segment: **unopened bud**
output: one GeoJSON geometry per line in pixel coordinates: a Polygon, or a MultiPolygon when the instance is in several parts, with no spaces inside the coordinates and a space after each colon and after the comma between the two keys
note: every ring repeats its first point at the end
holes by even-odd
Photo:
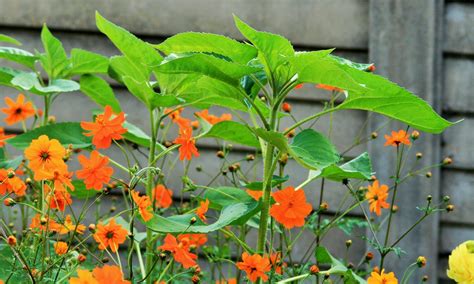
{"type": "Polygon", "coordinates": [[[426,259],[427,258],[423,256],[419,256],[417,259],[416,264],[417,262],[418,267],[420,267],[420,268],[425,266],[427,261],[426,259]]]}
{"type": "Polygon", "coordinates": [[[417,159],[421,159],[423,156],[424,155],[420,152],[418,152],[417,154],[416,152],[416,157],[417,159]]]}
{"type": "Polygon", "coordinates": [[[374,257],[374,256],[372,252],[367,252],[366,256],[365,254],[365,259],[367,262],[371,261],[374,257]]]}
{"type": "Polygon", "coordinates": [[[43,217],[40,218],[40,223],[41,225],[45,225],[47,222],[48,221],[47,218],[43,217]]]}
{"type": "Polygon", "coordinates": [[[196,217],[192,217],[190,220],[190,223],[191,225],[196,223],[197,221],[196,217]]]}
{"type": "Polygon", "coordinates": [[[291,112],[292,108],[292,107],[289,103],[285,102],[281,105],[283,106],[281,107],[284,112],[289,113],[291,112]]]}
{"type": "Polygon", "coordinates": [[[349,248],[352,244],[352,240],[347,240],[345,243],[346,247],[349,248]]]}
{"type": "Polygon", "coordinates": [[[419,132],[415,130],[415,131],[412,132],[411,137],[413,140],[417,140],[419,138],[420,134],[419,132]]]}
{"type": "Polygon", "coordinates": [[[10,198],[6,198],[3,202],[5,206],[6,206],[10,207],[15,205],[16,203],[14,199],[10,198]]]}
{"type": "Polygon", "coordinates": [[[9,237],[8,235],[7,241],[8,245],[13,246],[15,246],[17,244],[17,240],[15,236],[10,235],[9,237]]]}
{"type": "Polygon", "coordinates": [[[279,160],[279,163],[284,166],[285,165],[287,164],[288,160],[288,155],[286,154],[282,154],[279,160]]]}
{"type": "Polygon", "coordinates": [[[89,224],[88,229],[90,230],[88,231],[95,232],[96,228],[96,225],[94,224],[89,224]]]}
{"type": "Polygon", "coordinates": [[[451,159],[453,158],[447,157],[443,159],[443,163],[444,165],[448,165],[452,164],[453,160],[451,159]]]}
{"type": "Polygon", "coordinates": [[[376,139],[378,137],[378,133],[374,131],[374,132],[371,133],[371,137],[372,139],[376,139]]]}
{"type": "Polygon", "coordinates": [[[198,275],[193,275],[191,279],[193,281],[191,282],[195,284],[200,282],[200,279],[198,275]]]}
{"type": "Polygon", "coordinates": [[[430,202],[432,201],[432,195],[428,195],[427,197],[427,201],[430,202]]]}
{"type": "Polygon", "coordinates": [[[432,172],[428,171],[425,175],[427,178],[431,178],[432,176],[432,172]]]}
{"type": "Polygon", "coordinates": [[[329,208],[329,204],[326,202],[322,202],[319,208],[321,211],[327,211],[329,208]]]}
{"type": "Polygon", "coordinates": [[[252,161],[255,160],[255,156],[253,154],[249,154],[246,156],[246,160],[248,161],[252,161]]]}
{"type": "Polygon", "coordinates": [[[85,259],[87,259],[85,255],[81,254],[79,254],[77,258],[78,262],[82,263],[83,262],[87,260],[85,259]]]}
{"type": "Polygon", "coordinates": [[[220,158],[224,158],[225,157],[225,153],[222,151],[218,151],[216,154],[217,157],[220,158]]]}
{"type": "Polygon", "coordinates": [[[7,177],[11,179],[11,178],[15,177],[15,172],[13,171],[8,171],[7,176],[7,177]]]}
{"type": "Polygon", "coordinates": [[[314,275],[318,273],[319,273],[320,270],[318,266],[316,265],[312,265],[310,268],[310,273],[314,275]]]}
{"type": "Polygon", "coordinates": [[[422,282],[427,282],[429,279],[430,278],[426,275],[425,274],[422,278],[422,282]]]}
{"type": "Polygon", "coordinates": [[[450,204],[446,207],[447,212],[451,212],[454,211],[455,207],[454,205],[450,204]]]}
{"type": "Polygon", "coordinates": [[[103,257],[102,259],[102,263],[107,263],[111,260],[107,257],[103,257]]]}

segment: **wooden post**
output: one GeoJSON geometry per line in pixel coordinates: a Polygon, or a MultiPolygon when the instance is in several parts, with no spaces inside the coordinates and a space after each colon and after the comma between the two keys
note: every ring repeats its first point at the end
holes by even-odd
{"type": "MultiPolygon", "coordinates": [[[[401,85],[424,99],[439,111],[441,92],[441,76],[442,52],[441,45],[443,10],[444,0],[370,0],[370,15],[369,54],[370,62],[375,63],[377,68],[376,73],[385,76],[401,85]]],[[[423,275],[428,275],[430,283],[438,283],[437,274],[439,223],[439,215],[432,215],[398,245],[406,252],[400,260],[393,252],[386,260],[385,271],[394,271],[400,280],[405,268],[411,263],[415,262],[418,256],[422,255],[427,257],[428,263],[425,268],[417,269],[410,283],[419,283],[423,275]]],[[[394,216],[392,229],[389,244],[395,240],[423,214],[415,206],[425,207],[427,195],[433,195],[433,203],[437,203],[441,194],[440,185],[439,171],[434,169],[432,178],[429,179],[423,176],[414,178],[409,182],[402,184],[398,191],[395,204],[400,208],[394,216]]],[[[394,149],[383,146],[384,142],[376,140],[369,145],[369,151],[373,160],[374,170],[382,183],[394,184],[390,178],[395,172],[394,149]]],[[[426,166],[440,161],[441,148],[439,135],[421,133],[420,139],[415,142],[415,147],[408,153],[411,157],[410,162],[414,161],[416,152],[422,152],[423,156],[418,167],[426,166]]],[[[379,116],[371,116],[369,121],[372,131],[384,124],[386,120],[379,116]]],[[[405,126],[398,123],[391,123],[380,132],[380,138],[390,130],[405,129],[405,126]]],[[[386,233],[381,232],[380,236],[381,242],[386,233]]]]}

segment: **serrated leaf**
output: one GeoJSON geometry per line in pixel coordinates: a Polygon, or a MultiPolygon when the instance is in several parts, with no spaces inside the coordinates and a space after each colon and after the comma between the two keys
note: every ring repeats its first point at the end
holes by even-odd
{"type": "Polygon", "coordinates": [[[37,138],[42,135],[47,135],[51,139],[57,139],[63,146],[67,147],[71,144],[74,149],[83,148],[87,148],[91,146],[91,138],[83,135],[84,130],[81,128],[80,123],[76,122],[66,122],[62,123],[58,123],[40,127],[34,129],[24,133],[16,136],[8,140],[9,145],[19,149],[25,149],[30,145],[32,140],[37,138]]]}
{"type": "Polygon", "coordinates": [[[80,90],[88,97],[99,105],[104,107],[108,105],[112,107],[113,111],[117,113],[121,112],[120,104],[113,91],[109,84],[103,79],[97,76],[86,74],[88,75],[82,75],[80,79],[80,90]]]}

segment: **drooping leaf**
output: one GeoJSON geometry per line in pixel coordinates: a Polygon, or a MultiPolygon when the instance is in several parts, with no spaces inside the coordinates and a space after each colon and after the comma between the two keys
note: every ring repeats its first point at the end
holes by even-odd
{"type": "Polygon", "coordinates": [[[42,135],[47,135],[51,139],[57,139],[63,146],[67,147],[71,144],[74,149],[81,148],[87,148],[91,146],[91,138],[83,135],[84,130],[81,128],[80,123],[76,122],[65,122],[63,123],[58,123],[40,127],[34,129],[24,133],[16,136],[8,140],[8,143],[14,147],[20,149],[25,149],[30,145],[32,140],[37,138],[42,135]]]}
{"type": "Polygon", "coordinates": [[[237,122],[231,121],[222,121],[212,126],[210,130],[201,137],[206,138],[217,138],[236,143],[248,146],[255,147],[260,147],[258,140],[252,131],[246,126],[237,122]]]}
{"type": "Polygon", "coordinates": [[[130,77],[126,76],[122,78],[124,83],[127,87],[129,91],[147,105],[149,109],[153,109],[157,107],[169,107],[178,105],[183,102],[174,96],[170,95],[163,95],[155,92],[147,82],[139,82],[130,77]]]}
{"type": "MultiPolygon", "coordinates": [[[[130,122],[127,121],[123,123],[123,127],[128,130],[127,131],[126,133],[122,135],[125,139],[134,143],[141,146],[149,148],[150,146],[151,137],[138,127],[130,122]]],[[[162,151],[166,149],[165,148],[161,143],[156,143],[156,147],[162,151]]]]}
{"type": "Polygon", "coordinates": [[[215,231],[229,225],[243,216],[253,209],[248,204],[242,203],[237,203],[226,207],[222,210],[217,221],[208,225],[198,222],[190,226],[190,222],[191,218],[195,217],[197,218],[195,214],[176,215],[169,217],[165,217],[155,214],[152,219],[144,224],[153,231],[164,233],[180,233],[184,232],[189,233],[207,233],[215,231]]]}
{"type": "Polygon", "coordinates": [[[313,169],[322,169],[330,165],[337,163],[340,159],[340,155],[334,145],[322,134],[312,129],[306,129],[297,134],[294,138],[292,143],[290,144],[291,154],[294,158],[308,168],[313,169]]]}
{"type": "Polygon", "coordinates": [[[12,85],[23,90],[28,91],[40,95],[44,95],[50,93],[56,93],[71,92],[76,91],[80,89],[80,85],[74,81],[65,79],[55,79],[51,81],[48,86],[42,86],[38,79],[37,74],[33,72],[22,72],[15,75],[11,81],[12,85]]]}
{"type": "Polygon", "coordinates": [[[84,50],[75,48],[71,50],[71,68],[69,71],[69,75],[77,75],[99,73],[107,73],[109,64],[108,58],[99,54],[84,50]]]}
{"type": "Polygon", "coordinates": [[[257,52],[255,48],[249,45],[241,43],[237,41],[221,35],[207,33],[189,32],[180,33],[169,38],[160,44],[156,45],[155,47],[168,55],[172,53],[181,53],[198,52],[219,54],[227,57],[233,61],[244,65],[256,56],[257,52]]]}
{"type": "Polygon", "coordinates": [[[120,104],[113,91],[109,84],[103,79],[99,77],[94,75],[87,74],[81,76],[80,81],[80,90],[87,96],[95,102],[101,106],[105,107],[107,105],[111,106],[115,113],[121,112],[120,104]]]}
{"type": "Polygon", "coordinates": [[[370,179],[373,173],[370,159],[367,152],[366,152],[346,163],[339,165],[333,164],[319,170],[311,170],[309,174],[309,178],[324,178],[336,181],[341,181],[345,179],[359,179],[366,180],[370,179]]]}
{"type": "Polygon", "coordinates": [[[45,52],[45,54],[40,55],[40,60],[45,70],[51,79],[57,78],[59,74],[65,70],[69,63],[66,53],[61,42],[55,37],[52,34],[49,30],[44,24],[41,33],[41,38],[45,52]]]}
{"type": "Polygon", "coordinates": [[[20,73],[24,72],[23,71],[17,70],[11,68],[5,67],[0,67],[0,85],[8,86],[10,87],[17,88],[16,86],[11,83],[11,80],[20,73]]]}
{"type": "Polygon", "coordinates": [[[257,128],[252,130],[255,132],[258,137],[271,144],[276,147],[283,153],[287,153],[291,151],[291,150],[288,143],[288,139],[281,133],[273,131],[269,131],[262,128],[257,128]]]}
{"type": "Polygon", "coordinates": [[[68,192],[74,197],[78,199],[91,199],[101,192],[93,189],[87,189],[83,181],[81,180],[73,180],[72,183],[75,188],[73,192],[70,188],[68,188],[68,192]]]}
{"type": "Polygon", "coordinates": [[[4,34],[0,34],[0,42],[9,43],[20,46],[22,45],[22,43],[14,38],[6,35],[4,34]]]}
{"type": "Polygon", "coordinates": [[[27,51],[21,49],[10,47],[0,47],[0,58],[1,58],[18,63],[27,67],[34,70],[34,66],[37,59],[38,61],[38,57],[34,55],[27,51]]]}
{"type": "Polygon", "coordinates": [[[370,71],[370,69],[374,67],[374,64],[372,63],[360,63],[354,62],[345,58],[333,55],[329,55],[331,58],[337,61],[341,64],[347,65],[353,68],[363,71],[370,71]]]}
{"type": "Polygon", "coordinates": [[[239,188],[222,186],[223,187],[211,188],[206,188],[204,194],[202,195],[202,199],[208,199],[210,202],[210,206],[211,208],[220,210],[221,208],[237,203],[250,203],[256,201],[242,189],[239,188]]]}

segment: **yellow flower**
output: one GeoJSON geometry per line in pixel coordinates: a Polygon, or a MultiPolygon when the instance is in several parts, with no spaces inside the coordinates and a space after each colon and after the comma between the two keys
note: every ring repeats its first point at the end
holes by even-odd
{"type": "Polygon", "coordinates": [[[474,283],[474,241],[472,240],[463,243],[454,249],[449,257],[449,268],[447,272],[448,277],[456,281],[457,283],[464,284],[474,283]]]}

